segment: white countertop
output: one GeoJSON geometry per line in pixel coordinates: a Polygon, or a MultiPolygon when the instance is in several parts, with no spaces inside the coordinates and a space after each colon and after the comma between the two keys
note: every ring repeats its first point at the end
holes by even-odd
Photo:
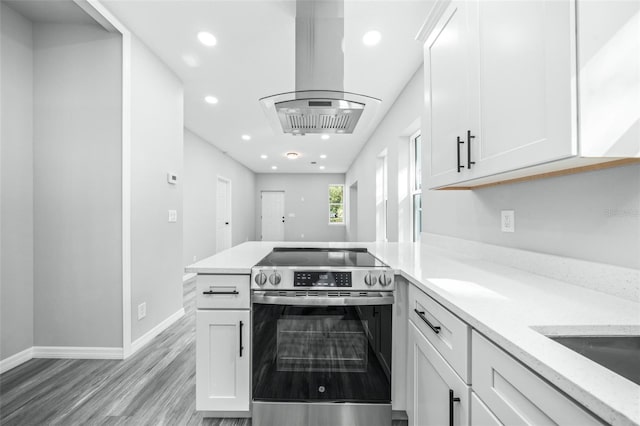
{"type": "Polygon", "coordinates": [[[607,422],[613,424],[640,424],[640,386],[583,357],[542,335],[539,331],[549,334],[591,334],[640,335],[640,303],[635,302],[509,267],[468,257],[458,256],[442,250],[419,244],[406,243],[300,243],[247,242],[186,267],[186,272],[205,273],[247,274],[255,264],[270,252],[273,247],[364,247],[419,288],[540,375],[607,422]]]}

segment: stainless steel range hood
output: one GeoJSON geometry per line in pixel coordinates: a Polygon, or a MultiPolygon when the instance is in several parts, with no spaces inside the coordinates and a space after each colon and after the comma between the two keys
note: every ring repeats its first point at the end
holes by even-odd
{"type": "Polygon", "coordinates": [[[296,47],[295,92],[288,92],[265,97],[259,100],[272,126],[277,133],[281,132],[300,135],[308,133],[335,133],[352,134],[360,121],[360,126],[375,115],[375,110],[382,100],[364,95],[344,91],[344,1],[326,0],[296,0],[296,47]]]}

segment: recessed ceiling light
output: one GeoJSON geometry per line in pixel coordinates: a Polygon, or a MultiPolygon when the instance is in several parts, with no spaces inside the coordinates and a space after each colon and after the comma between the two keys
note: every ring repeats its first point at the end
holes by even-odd
{"type": "Polygon", "coordinates": [[[320,157],[322,159],[326,159],[327,157],[327,155],[323,154],[321,154],[320,157]]]}
{"type": "Polygon", "coordinates": [[[276,170],[279,168],[276,166],[272,166],[271,168],[272,170],[276,170]]]}
{"type": "Polygon", "coordinates": [[[381,38],[381,34],[380,32],[375,30],[371,30],[364,34],[363,39],[362,39],[364,44],[368,46],[374,46],[378,44],[380,42],[381,38]]]}
{"type": "Polygon", "coordinates": [[[262,159],[266,159],[269,157],[267,155],[263,154],[260,156],[262,159]]]}
{"type": "Polygon", "coordinates": [[[244,140],[247,141],[251,140],[251,136],[247,134],[244,134],[240,137],[244,140]]]}
{"type": "Polygon", "coordinates": [[[325,168],[325,166],[320,166],[319,168],[320,170],[324,170],[325,168]]]}
{"type": "Polygon", "coordinates": [[[217,104],[219,99],[213,96],[206,96],[204,101],[210,104],[217,104]]]}
{"type": "Polygon", "coordinates": [[[327,134],[323,134],[321,137],[322,140],[328,140],[330,137],[331,136],[327,134]]]}
{"type": "Polygon", "coordinates": [[[290,159],[294,159],[298,158],[299,154],[300,153],[294,152],[287,152],[286,155],[287,158],[290,159]]]}
{"type": "Polygon", "coordinates": [[[203,45],[211,47],[216,45],[217,41],[216,37],[212,34],[208,32],[204,31],[197,33],[197,36],[198,39],[203,45]]]}

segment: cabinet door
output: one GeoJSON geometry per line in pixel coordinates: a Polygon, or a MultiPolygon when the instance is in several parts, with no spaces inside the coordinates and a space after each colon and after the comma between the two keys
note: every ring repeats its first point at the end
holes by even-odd
{"type": "Polygon", "coordinates": [[[469,425],[469,389],[442,357],[420,332],[410,320],[409,323],[408,408],[409,425],[418,426],[469,425]],[[450,397],[459,398],[459,401],[450,401],[450,397]],[[453,411],[449,412],[451,403],[453,411]]]}
{"type": "Polygon", "coordinates": [[[236,311],[198,310],[196,314],[196,409],[200,411],[249,411],[250,389],[250,310],[236,311]]]}
{"type": "Polygon", "coordinates": [[[457,166],[466,164],[466,145],[458,145],[457,136],[464,140],[466,129],[478,127],[477,83],[473,76],[477,73],[472,42],[473,38],[468,23],[471,19],[469,12],[472,8],[469,1],[453,1],[440,18],[424,45],[425,75],[425,105],[423,117],[422,134],[427,146],[423,155],[426,185],[429,189],[469,179],[466,167],[459,171],[457,166]],[[460,160],[456,157],[460,151],[460,160]]]}
{"type": "Polygon", "coordinates": [[[519,1],[476,1],[477,48],[479,61],[480,115],[481,128],[468,128],[475,137],[472,141],[472,174],[476,178],[577,155],[576,67],[575,4],[574,0],[523,0],[519,1]]]}

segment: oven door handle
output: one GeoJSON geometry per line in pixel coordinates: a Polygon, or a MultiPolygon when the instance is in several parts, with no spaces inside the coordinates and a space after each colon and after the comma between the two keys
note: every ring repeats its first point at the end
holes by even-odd
{"type": "Polygon", "coordinates": [[[251,299],[253,303],[272,305],[289,305],[312,306],[335,306],[390,305],[394,303],[394,295],[389,291],[388,294],[376,293],[366,296],[294,296],[274,295],[261,291],[254,291],[251,299]]]}

